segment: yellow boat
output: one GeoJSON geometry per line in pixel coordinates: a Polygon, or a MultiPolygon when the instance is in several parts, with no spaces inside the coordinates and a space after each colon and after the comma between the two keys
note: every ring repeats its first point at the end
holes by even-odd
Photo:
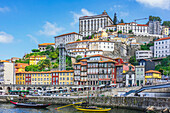
{"type": "Polygon", "coordinates": [[[107,108],[93,107],[87,107],[77,106],[73,105],[74,107],[75,108],[80,111],[84,111],[93,112],[106,112],[111,110],[111,108],[107,108]]]}

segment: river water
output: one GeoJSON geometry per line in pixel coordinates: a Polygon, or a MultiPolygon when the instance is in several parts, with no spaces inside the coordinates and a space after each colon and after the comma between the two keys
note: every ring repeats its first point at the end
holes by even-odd
{"type": "MultiPolygon", "coordinates": [[[[11,104],[4,104],[0,103],[0,113],[102,113],[100,112],[86,112],[78,111],[74,108],[70,106],[71,107],[67,107],[60,110],[55,110],[56,107],[59,107],[59,105],[52,105],[48,107],[45,109],[41,109],[25,108],[18,108],[11,104]]],[[[135,110],[121,109],[113,108],[111,111],[107,112],[102,112],[105,113],[143,113],[145,112],[135,110]]]]}

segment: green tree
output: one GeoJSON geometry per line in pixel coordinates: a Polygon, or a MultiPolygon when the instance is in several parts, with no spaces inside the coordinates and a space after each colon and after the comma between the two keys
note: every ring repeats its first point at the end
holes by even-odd
{"type": "Polygon", "coordinates": [[[49,56],[51,59],[55,59],[58,58],[58,54],[55,52],[51,52],[50,51],[49,56]]]}
{"type": "Polygon", "coordinates": [[[109,30],[109,29],[107,29],[106,31],[108,34],[109,30]]]}
{"type": "Polygon", "coordinates": [[[46,51],[54,52],[54,47],[50,45],[49,44],[46,48],[46,51]]]}
{"type": "Polygon", "coordinates": [[[149,21],[159,21],[161,24],[162,19],[158,16],[157,17],[155,16],[149,16],[149,21]]]}
{"type": "Polygon", "coordinates": [[[78,41],[82,41],[79,39],[75,40],[78,41]]]}
{"type": "Polygon", "coordinates": [[[38,49],[32,49],[32,52],[40,52],[40,50],[38,49]]]}
{"type": "Polygon", "coordinates": [[[120,23],[124,23],[123,19],[121,19],[120,23]]]}
{"type": "Polygon", "coordinates": [[[132,33],[132,30],[129,30],[129,33],[132,33]]]}
{"type": "Polygon", "coordinates": [[[114,13],[113,24],[116,25],[117,23],[118,22],[116,13],[114,13]]]}
{"type": "Polygon", "coordinates": [[[108,31],[113,32],[112,28],[111,30],[108,31]]]}
{"type": "Polygon", "coordinates": [[[33,72],[37,71],[41,71],[38,69],[38,65],[30,65],[25,67],[25,71],[35,71],[33,72]]]}
{"type": "Polygon", "coordinates": [[[83,57],[79,55],[77,56],[76,57],[76,61],[79,61],[77,60],[83,57]]]}
{"type": "Polygon", "coordinates": [[[107,39],[107,41],[110,41],[110,39],[107,39]]]}
{"type": "Polygon", "coordinates": [[[122,31],[118,31],[118,34],[122,34],[122,31]]]}
{"type": "Polygon", "coordinates": [[[170,21],[163,21],[163,24],[161,25],[166,26],[170,27],[170,21]]]}
{"type": "Polygon", "coordinates": [[[130,63],[134,65],[137,65],[138,63],[135,56],[131,56],[129,60],[129,64],[130,63]]]}
{"type": "Polygon", "coordinates": [[[45,70],[46,68],[50,69],[51,65],[50,60],[48,59],[44,59],[46,60],[42,60],[38,62],[38,66],[39,70],[45,70]]]}

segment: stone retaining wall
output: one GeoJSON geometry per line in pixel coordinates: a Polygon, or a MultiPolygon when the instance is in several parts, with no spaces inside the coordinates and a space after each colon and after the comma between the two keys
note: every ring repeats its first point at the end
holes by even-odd
{"type": "MultiPolygon", "coordinates": [[[[169,98],[157,97],[159,98],[153,97],[90,97],[89,99],[87,98],[68,97],[64,98],[65,97],[40,97],[36,96],[38,97],[29,97],[29,100],[33,102],[49,103],[54,104],[70,104],[74,102],[87,101],[89,100],[89,104],[92,105],[104,106],[113,107],[119,107],[135,109],[141,109],[141,110],[145,109],[149,106],[153,106],[157,109],[159,110],[167,108],[170,109],[170,96],[169,98]]],[[[15,100],[19,99],[18,98],[18,96],[0,96],[0,102],[8,102],[7,100],[12,97],[15,100]]]]}

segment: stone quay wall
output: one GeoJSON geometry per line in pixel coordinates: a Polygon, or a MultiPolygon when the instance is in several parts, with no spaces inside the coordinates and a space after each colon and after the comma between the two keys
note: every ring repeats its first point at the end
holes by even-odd
{"type": "MultiPolygon", "coordinates": [[[[47,97],[37,96],[32,97],[33,96],[29,97],[29,101],[43,103],[58,104],[63,105],[68,104],[72,104],[73,102],[88,101],[89,101],[89,105],[105,106],[108,107],[117,107],[133,109],[143,110],[147,108],[149,106],[154,106],[157,110],[161,110],[166,108],[170,109],[170,97],[166,98],[162,97],[88,97],[90,98],[84,97],[49,97],[51,96],[47,97]]],[[[0,96],[0,102],[9,102],[9,99],[13,98],[13,100],[18,100],[19,97],[17,96],[0,96]]]]}

